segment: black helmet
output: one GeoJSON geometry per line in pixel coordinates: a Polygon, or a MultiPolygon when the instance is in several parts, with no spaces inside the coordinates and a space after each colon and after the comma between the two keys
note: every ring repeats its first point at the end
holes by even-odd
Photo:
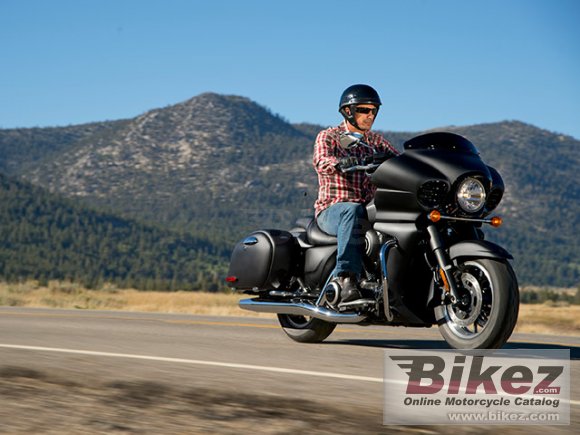
{"type": "Polygon", "coordinates": [[[376,90],[369,85],[361,84],[355,84],[345,89],[340,98],[339,111],[348,122],[358,128],[355,121],[353,106],[361,104],[372,104],[378,107],[382,104],[379,96],[376,90]],[[346,106],[350,108],[350,115],[345,110],[346,106]]]}

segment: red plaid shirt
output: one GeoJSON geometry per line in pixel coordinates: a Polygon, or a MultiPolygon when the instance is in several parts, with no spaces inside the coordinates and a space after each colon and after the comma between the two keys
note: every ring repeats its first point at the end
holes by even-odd
{"type": "MultiPolygon", "coordinates": [[[[355,156],[360,158],[372,156],[372,151],[366,147],[358,146],[350,150],[346,150],[340,146],[339,140],[340,134],[348,131],[344,121],[341,125],[321,131],[317,136],[314,149],[313,164],[318,175],[319,187],[318,198],[314,204],[316,217],[322,211],[332,205],[341,202],[349,202],[368,203],[373,197],[376,187],[370,183],[368,176],[362,171],[357,171],[346,173],[341,173],[336,166],[343,157],[355,156]]],[[[381,135],[373,132],[366,132],[364,141],[378,152],[384,152],[399,155],[398,151],[381,135]]]]}

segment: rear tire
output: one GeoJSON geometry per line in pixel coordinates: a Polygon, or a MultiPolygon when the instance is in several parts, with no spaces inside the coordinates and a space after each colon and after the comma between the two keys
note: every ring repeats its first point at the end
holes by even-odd
{"type": "Polygon", "coordinates": [[[450,346],[457,349],[494,349],[501,348],[507,341],[516,325],[519,309],[519,293],[517,279],[509,263],[490,259],[474,259],[458,263],[458,268],[461,272],[461,286],[460,291],[467,291],[471,296],[471,301],[466,308],[459,308],[451,304],[435,307],[435,314],[439,327],[440,333],[450,346]]]}
{"type": "Polygon", "coordinates": [[[315,318],[297,315],[278,314],[278,319],[286,335],[296,342],[305,343],[317,343],[321,342],[329,336],[333,332],[337,325],[335,323],[331,323],[315,318]]]}

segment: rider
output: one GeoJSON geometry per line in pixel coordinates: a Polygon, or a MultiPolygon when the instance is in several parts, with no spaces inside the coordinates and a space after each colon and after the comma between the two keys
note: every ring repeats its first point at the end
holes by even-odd
{"type": "Polygon", "coordinates": [[[320,132],[315,141],[313,164],[318,175],[319,187],[318,197],[314,205],[317,224],[324,232],[337,237],[337,261],[333,279],[337,281],[341,289],[341,305],[362,298],[356,284],[362,272],[362,259],[364,240],[361,221],[367,218],[365,205],[372,199],[375,189],[364,171],[343,172],[362,162],[363,158],[373,156],[373,151],[390,157],[400,154],[382,135],[370,131],[378,113],[381,102],[379,95],[373,87],[363,84],[355,84],[344,90],[340,99],[339,111],[345,119],[339,126],[329,128],[320,132]],[[347,149],[341,146],[340,138],[350,132],[362,134],[364,142],[369,145],[372,149],[360,145],[347,149]]]}

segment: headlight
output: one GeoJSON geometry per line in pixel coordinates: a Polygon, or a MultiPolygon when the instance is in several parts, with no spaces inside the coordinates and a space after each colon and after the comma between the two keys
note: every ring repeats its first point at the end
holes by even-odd
{"type": "Polygon", "coordinates": [[[469,213],[474,213],[482,209],[485,203],[486,195],[485,189],[482,183],[476,179],[472,178],[466,178],[459,186],[457,190],[457,200],[460,207],[465,211],[469,213]]]}

